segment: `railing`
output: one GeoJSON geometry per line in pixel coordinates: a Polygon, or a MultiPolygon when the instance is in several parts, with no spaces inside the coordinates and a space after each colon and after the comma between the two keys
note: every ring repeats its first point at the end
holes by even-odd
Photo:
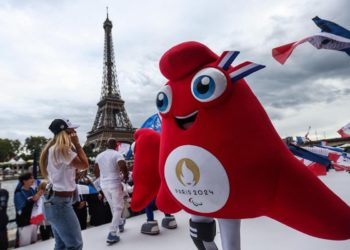
{"type": "Polygon", "coordinates": [[[7,174],[3,175],[0,175],[0,179],[1,181],[12,180],[17,180],[19,176],[19,174],[7,174]]]}

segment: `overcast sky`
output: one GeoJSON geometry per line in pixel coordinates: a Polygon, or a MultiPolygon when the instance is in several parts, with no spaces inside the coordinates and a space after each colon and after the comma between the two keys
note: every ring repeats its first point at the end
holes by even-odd
{"type": "Polygon", "coordinates": [[[82,126],[78,130],[82,142],[86,141],[86,134],[92,128],[100,96],[103,70],[103,56],[104,36],[103,23],[106,18],[106,6],[109,6],[109,18],[113,23],[112,30],[119,86],[125,106],[134,127],[139,127],[146,118],[156,112],[155,101],[156,92],[166,81],[159,72],[158,61],[165,51],[178,43],[191,40],[202,42],[218,54],[225,50],[241,50],[237,63],[248,60],[267,65],[265,69],[245,78],[265,108],[281,137],[303,135],[311,125],[310,137],[316,140],[316,130],[319,139],[326,137],[338,137],[337,130],[350,121],[350,57],[343,52],[323,50],[317,50],[309,44],[300,45],[283,67],[270,56],[272,48],[318,33],[319,29],[311,20],[314,16],[333,21],[350,29],[350,0],[319,1],[313,0],[200,0],[196,1],[180,0],[115,1],[99,0],[0,0],[0,138],[18,139],[22,141],[28,136],[39,136],[52,137],[47,127],[53,118],[66,117],[82,126]]]}

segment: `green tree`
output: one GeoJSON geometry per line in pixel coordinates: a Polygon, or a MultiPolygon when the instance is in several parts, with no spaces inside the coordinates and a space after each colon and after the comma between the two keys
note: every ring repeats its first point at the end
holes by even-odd
{"type": "Polygon", "coordinates": [[[0,162],[7,161],[18,154],[21,146],[21,144],[19,140],[15,140],[5,139],[0,138],[0,162]]]}
{"type": "Polygon", "coordinates": [[[90,146],[92,145],[85,145],[84,144],[83,149],[90,162],[90,159],[96,157],[97,155],[98,154],[94,152],[92,147],[90,146]]]}
{"type": "Polygon", "coordinates": [[[29,152],[30,156],[34,154],[34,152],[40,153],[43,148],[49,140],[49,139],[46,138],[42,136],[31,136],[27,138],[26,137],[24,144],[23,149],[29,152]]]}
{"type": "Polygon", "coordinates": [[[25,160],[25,161],[32,160],[33,159],[33,155],[26,154],[23,152],[18,155],[16,156],[19,158],[21,158],[25,160]]]}
{"type": "Polygon", "coordinates": [[[16,156],[19,152],[21,147],[21,143],[20,141],[16,139],[17,140],[10,140],[10,142],[12,150],[16,156]]]}

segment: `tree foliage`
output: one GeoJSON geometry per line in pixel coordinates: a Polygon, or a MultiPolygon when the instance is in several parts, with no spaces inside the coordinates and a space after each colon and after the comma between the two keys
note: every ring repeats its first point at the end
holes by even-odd
{"type": "Polygon", "coordinates": [[[21,157],[26,160],[34,158],[33,157],[35,151],[38,155],[41,151],[44,146],[45,146],[49,139],[46,138],[42,136],[31,136],[27,138],[26,138],[23,146],[22,146],[20,141],[18,140],[13,140],[5,138],[0,138],[0,162],[4,162],[8,161],[12,158],[17,157],[21,157]]]}
{"type": "Polygon", "coordinates": [[[94,152],[92,147],[90,146],[92,145],[85,145],[84,144],[83,149],[89,160],[92,158],[96,157],[97,153],[94,152]]]}
{"type": "Polygon", "coordinates": [[[34,154],[34,152],[40,153],[43,148],[49,140],[49,139],[46,138],[42,136],[31,136],[27,138],[26,137],[24,144],[23,149],[29,152],[30,156],[34,154]]]}
{"type": "Polygon", "coordinates": [[[21,142],[19,140],[15,140],[5,139],[0,138],[0,162],[2,162],[10,160],[10,159],[18,154],[21,146],[21,142]]]}
{"type": "Polygon", "coordinates": [[[11,147],[13,151],[16,155],[19,153],[21,147],[21,143],[20,141],[16,139],[17,140],[10,140],[11,146],[11,147]]]}

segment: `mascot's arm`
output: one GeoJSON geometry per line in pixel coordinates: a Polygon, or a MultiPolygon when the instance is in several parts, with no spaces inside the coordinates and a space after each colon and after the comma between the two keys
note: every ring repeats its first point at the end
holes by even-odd
{"type": "Polygon", "coordinates": [[[283,168],[281,172],[281,176],[275,199],[273,208],[270,212],[269,216],[293,228],[310,235],[321,238],[333,240],[343,240],[350,239],[350,207],[336,195],[309,171],[304,171],[306,167],[293,158],[293,161],[289,161],[289,164],[300,165],[293,168],[283,168]]]}
{"type": "Polygon", "coordinates": [[[134,160],[133,173],[132,173],[134,184],[133,194],[132,198],[131,205],[132,210],[137,211],[143,210],[156,196],[158,192],[160,185],[160,179],[158,169],[159,160],[159,156],[160,134],[150,129],[144,128],[136,131],[134,135],[135,139],[134,160]]]}

